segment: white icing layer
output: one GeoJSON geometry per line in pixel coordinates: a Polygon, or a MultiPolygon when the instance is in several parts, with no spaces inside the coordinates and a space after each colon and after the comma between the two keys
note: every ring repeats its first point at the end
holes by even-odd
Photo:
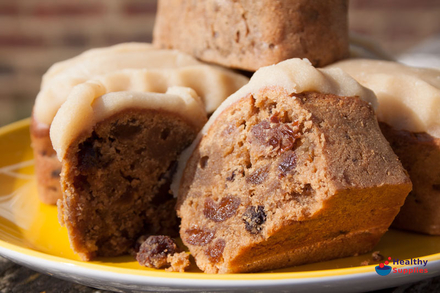
{"type": "Polygon", "coordinates": [[[364,86],[369,88],[374,91],[378,99],[379,105],[377,111],[378,120],[384,122],[397,129],[401,129],[413,132],[425,132],[435,137],[440,138],[440,70],[432,69],[410,67],[396,62],[382,61],[363,59],[351,59],[332,64],[326,68],[339,68],[344,70],[364,86]]]}
{"type": "Polygon", "coordinates": [[[260,68],[255,73],[247,84],[235,93],[228,97],[218,108],[212,115],[198,135],[193,144],[184,151],[181,155],[177,171],[174,177],[171,187],[174,195],[177,196],[181,178],[187,162],[192,153],[204,135],[220,114],[233,104],[250,94],[254,94],[267,87],[281,87],[289,94],[297,94],[310,91],[341,96],[356,96],[371,104],[375,109],[377,105],[376,97],[372,91],[362,86],[347,74],[338,68],[332,69],[315,69],[307,59],[294,58],[278,63],[278,64],[260,68]]]}
{"type": "Polygon", "coordinates": [[[162,93],[166,92],[169,87],[174,86],[179,86],[192,88],[202,99],[207,113],[212,113],[226,98],[248,82],[249,79],[243,76],[222,68],[205,65],[197,65],[171,69],[125,69],[120,71],[116,71],[96,78],[106,86],[108,92],[112,92],[125,90],[162,93]]]}
{"type": "Polygon", "coordinates": [[[66,101],[60,108],[55,117],[51,125],[50,132],[50,137],[54,148],[60,161],[64,158],[67,149],[70,145],[81,133],[89,131],[99,122],[125,109],[149,109],[162,110],[175,113],[184,118],[196,127],[201,128],[206,121],[206,113],[200,99],[192,89],[181,87],[171,87],[165,94],[127,91],[112,92],[108,92],[105,86],[98,81],[88,81],[73,88],[66,101]]]}
{"type": "MultiPolygon", "coordinates": [[[[153,49],[150,44],[132,43],[127,43],[105,48],[93,49],[71,59],[54,64],[44,76],[40,91],[36,99],[33,115],[38,122],[50,125],[57,111],[65,100],[73,87],[90,79],[95,79],[99,76],[124,69],[169,69],[180,69],[189,66],[206,66],[199,69],[205,71],[206,77],[200,78],[201,82],[210,81],[211,86],[218,81],[217,92],[220,96],[210,93],[209,100],[205,98],[207,109],[211,112],[230,94],[247,82],[247,78],[232,71],[215,66],[204,65],[191,56],[174,50],[161,50],[153,49]],[[230,87],[223,91],[218,89],[228,83],[230,87]],[[233,88],[231,92],[226,91],[233,88]]],[[[170,81],[167,85],[185,85],[183,76],[180,80],[182,84],[174,84],[170,81]]],[[[200,72],[189,76],[190,81],[195,84],[193,77],[200,72]]],[[[190,69],[188,73],[194,73],[190,69]]],[[[199,88],[204,86],[199,84],[199,88]]]]}

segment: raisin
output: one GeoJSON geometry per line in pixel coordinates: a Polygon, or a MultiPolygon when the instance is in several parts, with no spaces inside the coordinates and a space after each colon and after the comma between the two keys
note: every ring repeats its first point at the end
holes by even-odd
{"type": "Polygon", "coordinates": [[[263,182],[264,182],[268,175],[268,168],[267,166],[258,169],[251,174],[246,178],[246,182],[256,185],[260,184],[263,182]]]}
{"type": "Polygon", "coordinates": [[[281,172],[280,176],[284,176],[289,172],[295,168],[297,163],[297,158],[296,153],[292,151],[288,151],[282,155],[281,161],[278,166],[278,168],[281,172]]]}
{"type": "Polygon", "coordinates": [[[273,114],[275,115],[271,116],[270,121],[272,123],[280,123],[280,118],[277,114],[273,114]]]}
{"type": "Polygon", "coordinates": [[[214,263],[218,263],[220,260],[223,254],[224,249],[226,244],[225,240],[221,239],[217,239],[210,247],[205,250],[205,254],[206,254],[210,262],[214,263]]]}
{"type": "Polygon", "coordinates": [[[231,175],[232,176],[226,177],[226,180],[232,182],[236,179],[235,178],[236,174],[235,173],[236,170],[234,170],[231,175]]]}
{"type": "Polygon", "coordinates": [[[51,177],[54,178],[59,178],[60,176],[61,170],[59,169],[55,169],[57,170],[53,170],[51,173],[51,177]]]}
{"type": "Polygon", "coordinates": [[[278,153],[282,153],[293,148],[295,143],[296,139],[300,137],[298,123],[297,121],[293,123],[280,123],[279,117],[274,115],[270,118],[271,124],[268,120],[264,120],[254,126],[251,131],[251,143],[255,141],[264,146],[271,146],[273,151],[278,153]]]}
{"type": "Polygon", "coordinates": [[[242,218],[245,224],[245,228],[249,233],[254,234],[259,234],[262,229],[262,225],[265,223],[266,219],[266,215],[264,211],[264,207],[262,206],[249,206],[244,213],[242,218]]]}
{"type": "Polygon", "coordinates": [[[141,245],[137,254],[136,259],[140,265],[152,268],[157,268],[157,269],[169,266],[169,264],[167,261],[167,256],[179,252],[176,244],[170,237],[166,236],[159,235],[157,236],[149,236],[141,245]]]}
{"type": "Polygon", "coordinates": [[[101,155],[98,149],[95,149],[92,138],[90,138],[85,141],[79,146],[78,159],[79,170],[82,172],[87,172],[90,168],[97,167],[99,164],[100,159],[101,155]]]}
{"type": "Polygon", "coordinates": [[[197,228],[193,229],[190,229],[185,231],[185,232],[188,236],[185,241],[192,245],[199,246],[204,246],[212,241],[214,237],[215,233],[215,232],[209,229],[205,228],[197,228]]]}
{"type": "Polygon", "coordinates": [[[203,169],[206,167],[208,162],[209,158],[208,156],[203,156],[200,160],[200,167],[203,169]]]}
{"type": "Polygon", "coordinates": [[[203,212],[205,217],[215,222],[221,222],[233,216],[238,208],[241,202],[239,198],[231,196],[226,197],[221,199],[221,200],[218,204],[211,198],[206,198],[203,212]]]}

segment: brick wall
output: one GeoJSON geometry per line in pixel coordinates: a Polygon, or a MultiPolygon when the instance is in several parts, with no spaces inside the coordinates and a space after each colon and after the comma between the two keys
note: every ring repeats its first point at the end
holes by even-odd
{"type": "Polygon", "coordinates": [[[89,48],[105,46],[130,41],[151,42],[156,6],[156,0],[9,0],[0,0],[0,126],[21,118],[30,116],[31,110],[35,97],[38,92],[42,74],[55,62],[72,57],[89,48]]]}
{"type": "MultiPolygon", "coordinates": [[[[147,42],[151,41],[156,5],[156,0],[0,0],[0,126],[18,119],[30,116],[31,109],[41,81],[41,76],[48,68],[54,62],[72,57],[91,47],[100,47],[128,41],[138,41],[147,42]]],[[[350,0],[350,27],[354,31],[372,36],[391,53],[399,53],[431,35],[440,34],[440,1],[436,0],[350,0]]]]}

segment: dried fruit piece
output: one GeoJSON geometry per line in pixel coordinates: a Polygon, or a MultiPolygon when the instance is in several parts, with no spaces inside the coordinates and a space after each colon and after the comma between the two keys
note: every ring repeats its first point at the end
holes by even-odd
{"type": "Polygon", "coordinates": [[[93,140],[89,138],[85,141],[79,146],[78,159],[79,170],[82,172],[86,172],[90,169],[98,166],[100,162],[100,157],[103,157],[102,156],[99,151],[99,150],[94,147],[93,140]]]}
{"type": "Polygon", "coordinates": [[[260,184],[263,182],[264,182],[268,175],[268,166],[266,166],[261,168],[260,168],[255,171],[246,178],[246,182],[256,185],[260,184]]]}
{"type": "Polygon", "coordinates": [[[265,223],[266,219],[266,215],[264,211],[264,207],[262,206],[249,206],[244,213],[242,218],[245,224],[245,226],[246,230],[252,234],[259,234],[262,229],[262,225],[265,223]]]}
{"type": "Polygon", "coordinates": [[[177,252],[178,252],[178,248],[174,241],[170,237],[161,235],[155,236],[149,236],[142,244],[137,254],[136,258],[139,264],[148,267],[157,269],[166,267],[170,266],[167,260],[168,255],[172,255],[177,252]]]}
{"type": "Polygon", "coordinates": [[[264,146],[272,146],[272,152],[282,153],[293,148],[295,143],[296,139],[300,137],[298,122],[296,121],[292,123],[279,123],[280,121],[278,116],[272,116],[270,119],[272,123],[271,124],[268,120],[264,120],[254,126],[251,131],[251,144],[255,141],[264,146]]]}
{"type": "Polygon", "coordinates": [[[278,166],[278,169],[281,171],[280,176],[284,176],[289,172],[293,170],[296,166],[297,162],[297,158],[296,153],[292,151],[288,151],[282,155],[281,161],[278,166]]]}
{"type": "Polygon", "coordinates": [[[226,243],[224,239],[217,239],[210,247],[205,250],[205,253],[210,261],[213,263],[218,263],[220,260],[223,254],[223,253],[226,243]]]}
{"type": "Polygon", "coordinates": [[[226,177],[226,180],[232,182],[235,180],[236,173],[235,175],[236,170],[234,170],[231,175],[232,176],[226,177]]]}
{"type": "Polygon", "coordinates": [[[206,228],[197,228],[193,229],[189,229],[184,232],[189,236],[184,240],[190,244],[198,246],[203,246],[209,243],[213,240],[215,233],[214,231],[206,228]]]}
{"type": "Polygon", "coordinates": [[[230,196],[221,199],[218,205],[212,198],[206,198],[203,212],[205,217],[215,222],[221,222],[233,216],[236,212],[240,204],[240,199],[236,197],[230,196]]]}

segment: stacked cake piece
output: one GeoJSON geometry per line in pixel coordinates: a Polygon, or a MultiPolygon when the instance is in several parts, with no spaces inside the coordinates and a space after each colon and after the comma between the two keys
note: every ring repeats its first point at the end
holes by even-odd
{"type": "Polygon", "coordinates": [[[438,72],[404,68],[394,63],[370,63],[366,61],[342,61],[324,69],[314,68],[336,62],[348,55],[347,0],[304,1],[220,1],[161,0],[159,4],[153,44],[124,44],[90,51],[55,65],[46,73],[34,108],[31,130],[40,195],[43,202],[58,203],[60,220],[67,228],[72,248],[83,260],[129,253],[144,240],[137,258],[142,265],[183,271],[188,262],[187,257],[168,236],[175,237],[180,230],[180,237],[194,257],[198,267],[208,273],[254,272],[360,254],[372,250],[393,221],[395,226],[433,234],[439,234],[438,207],[428,203],[437,202],[440,183],[438,171],[439,153],[438,72]],[[415,185],[400,214],[395,218],[412,188],[405,166],[415,185]],[[230,68],[251,71],[251,80],[230,68]],[[396,114],[396,106],[412,118],[396,114]],[[424,222],[423,213],[432,219],[424,222]]]}

